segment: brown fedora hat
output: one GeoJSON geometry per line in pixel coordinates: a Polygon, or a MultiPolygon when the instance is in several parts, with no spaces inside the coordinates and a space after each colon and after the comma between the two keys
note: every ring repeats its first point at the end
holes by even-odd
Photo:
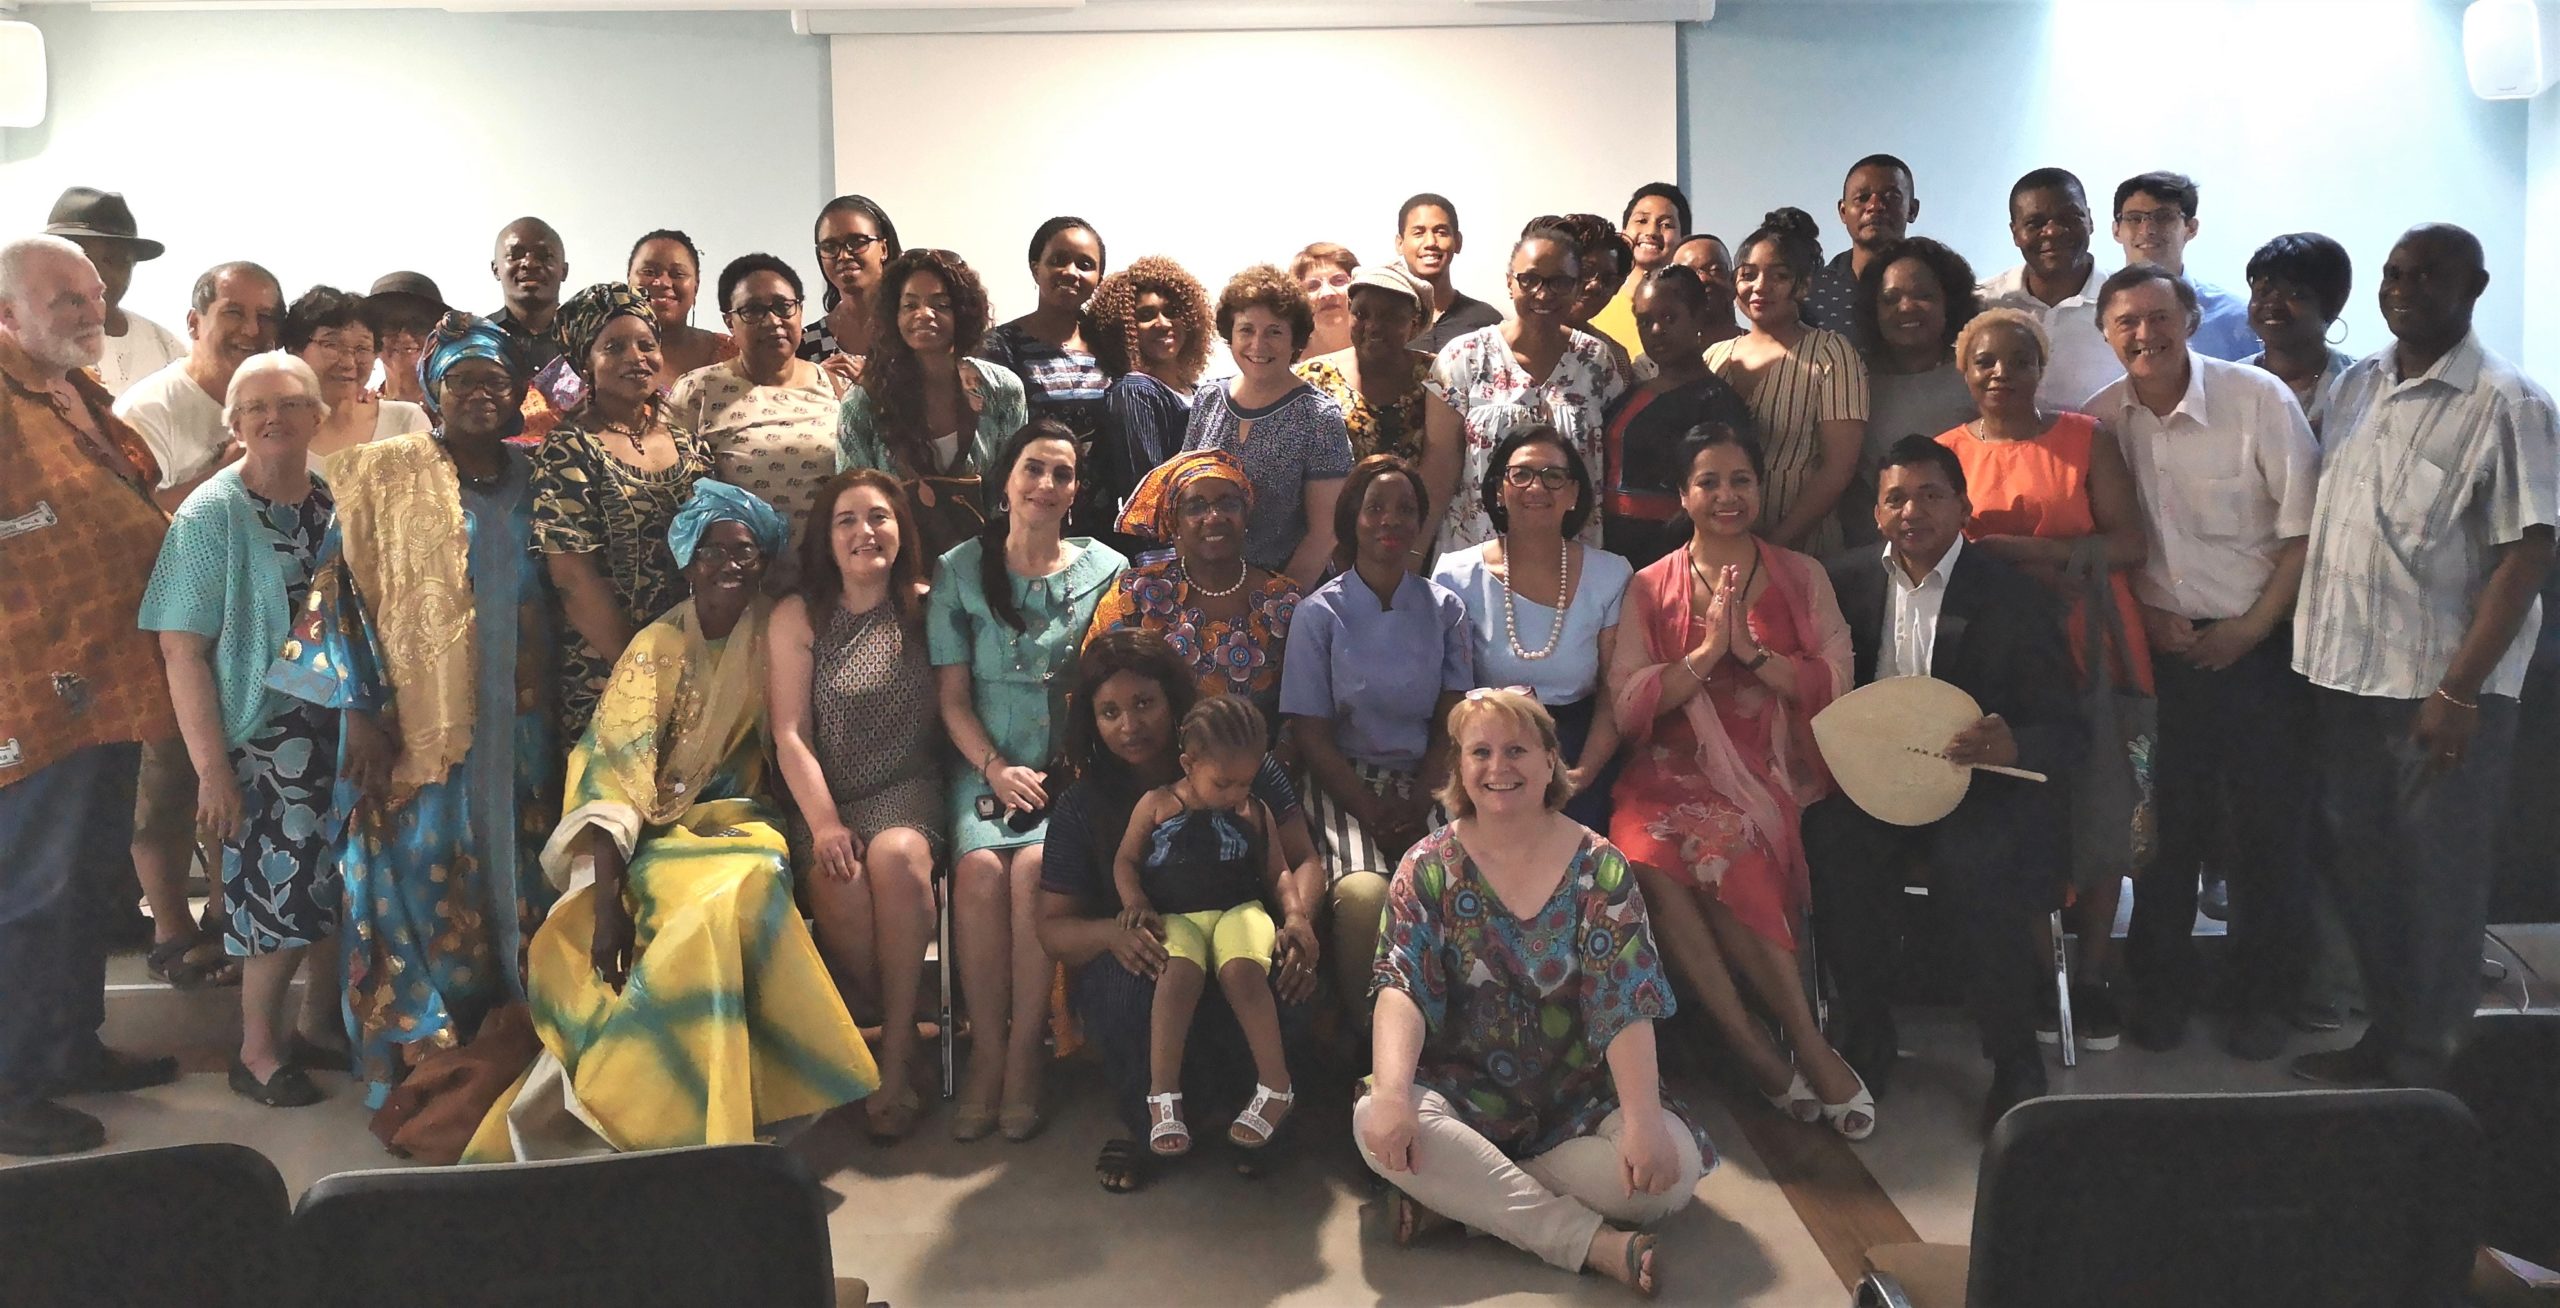
{"type": "Polygon", "coordinates": [[[166,252],[163,243],[140,237],[133,214],[122,194],[75,186],[65,190],[52,208],[44,234],[79,239],[109,240],[131,246],[137,261],[156,259],[166,252]]]}

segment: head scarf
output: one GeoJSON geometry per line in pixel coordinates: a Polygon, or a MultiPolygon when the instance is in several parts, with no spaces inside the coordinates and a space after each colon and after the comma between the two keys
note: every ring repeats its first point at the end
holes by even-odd
{"type": "Polygon", "coordinates": [[[1252,484],[1241,462],[1224,450],[1210,449],[1177,454],[1148,473],[1129,496],[1117,522],[1118,530],[1168,545],[1172,544],[1177,510],[1184,489],[1202,479],[1224,479],[1239,486],[1249,511],[1255,498],[1252,484]]]}
{"type": "Polygon", "coordinates": [[[440,386],[446,374],[457,364],[468,359],[486,359],[503,365],[515,381],[522,384],[530,375],[522,357],[502,328],[483,318],[460,310],[447,313],[433,328],[420,355],[419,374],[429,415],[441,418],[440,386]]]}
{"type": "Polygon", "coordinates": [[[564,300],[559,307],[556,327],[572,367],[592,385],[589,361],[596,340],[616,316],[635,316],[656,327],[654,312],[645,295],[626,283],[612,282],[595,284],[564,300]]]}
{"type": "Polygon", "coordinates": [[[668,532],[669,547],[678,568],[689,567],[699,541],[714,523],[728,521],[746,525],[768,560],[779,555],[788,545],[789,530],[785,519],[761,498],[726,482],[706,477],[694,483],[691,496],[674,516],[668,532]]]}

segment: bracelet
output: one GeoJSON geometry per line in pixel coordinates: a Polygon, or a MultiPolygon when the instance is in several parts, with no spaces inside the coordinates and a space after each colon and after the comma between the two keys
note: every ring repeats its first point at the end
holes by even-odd
{"type": "Polygon", "coordinates": [[[1695,669],[1689,656],[1684,655],[1678,661],[1681,666],[1701,688],[1705,688],[1707,684],[1702,677],[1695,669]]]}
{"type": "Polygon", "coordinates": [[[989,767],[1000,759],[1000,751],[992,746],[977,764],[977,769],[983,777],[989,767]]]}
{"type": "Polygon", "coordinates": [[[2441,699],[2459,709],[2467,711],[2476,711],[2479,706],[2476,700],[2467,702],[2453,696],[2440,686],[2433,693],[2435,697],[2441,699]]]}
{"type": "Polygon", "coordinates": [[[1754,658],[1740,663],[1743,670],[1755,672],[1770,660],[1772,654],[1763,647],[1754,658]]]}

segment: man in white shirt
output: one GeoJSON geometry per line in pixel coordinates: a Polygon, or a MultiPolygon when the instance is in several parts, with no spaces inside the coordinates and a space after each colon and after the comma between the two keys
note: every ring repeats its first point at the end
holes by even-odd
{"type": "Polygon", "coordinates": [[[2189,334],[2189,347],[2196,353],[2227,361],[2246,361],[2259,353],[2262,345],[2250,326],[2248,300],[2188,274],[2182,252],[2201,230],[2198,218],[2199,188],[2185,173],[2154,171],[2125,180],[2114,191],[2113,234],[2128,264],[2150,262],[2185,280],[2197,300],[2198,323],[2189,334]]]}
{"type": "Polygon", "coordinates": [[[142,436],[160,465],[161,479],[155,498],[173,511],[196,486],[241,454],[222,422],[223,401],[233,372],[255,354],[277,348],[285,304],[277,278],[256,263],[231,262],[207,270],[194,285],[187,321],[192,343],[186,356],[135,383],[117,402],[115,413],[142,436]]]}
{"type": "Polygon", "coordinates": [[[109,395],[121,395],[134,382],[185,355],[187,342],[166,328],[121,306],[136,263],[162,257],[164,244],[143,238],[122,194],[74,186],[63,193],[53,207],[44,232],[74,241],[91,260],[106,290],[105,349],[94,370],[109,395]]]}
{"type": "Polygon", "coordinates": [[[2083,185],[2075,175],[2061,168],[2039,168],[2013,183],[2009,204],[2011,235],[2025,262],[1989,279],[1979,288],[1985,307],[2014,307],[2039,319],[2052,345],[2039,398],[2049,408],[2079,410],[2098,390],[2122,376],[2122,368],[2097,327],[2094,298],[2104,276],[2091,252],[2092,220],[2083,185]]]}
{"type": "Polygon", "coordinates": [[[2549,570],[2560,507],[2560,435],[2549,394],[2479,344],[2470,319],[2489,278],[2478,239],[2457,226],[2431,223],[2403,234],[2381,271],[2378,301],[2395,343],[2347,369],[2334,391],[2295,634],[2293,665],[2315,685],[2323,817],[2335,853],[2328,870],[2364,976],[2370,1027],[2355,1047],[2297,1058],[2294,1073],[2318,1083],[2440,1082],[2454,1032],[2477,1009],[2479,960],[2494,862],[2491,842],[2506,800],[2519,694],[2539,625],[2537,595],[2549,570]]]}
{"type": "Polygon", "coordinates": [[[2254,367],[2207,357],[2190,347],[2200,305],[2193,287],[2161,265],[2138,261],[2111,275],[2098,292],[2098,321],[2128,374],[2093,397],[2089,410],[2113,430],[2133,477],[2150,545],[2133,583],[2150,637],[2159,719],[2153,766],[2157,845],[2153,863],[2138,883],[2126,958],[2136,992],[2130,1032],[2143,1047],[2161,1052],[2180,1045],[2197,994],[2193,929],[2199,880],[2227,807],[2235,857],[2229,859],[2232,1017],[2224,1048],[2245,1060],[2273,1059],[2286,1043],[2285,1016],[2301,984],[2306,942],[2305,846],[2314,792],[2309,744],[2314,722],[2309,683],[2290,667],[2290,622],[2299,586],[2317,479],[2317,451],[2306,420],[2285,382],[2254,367]]]}
{"type": "Polygon", "coordinates": [[[2011,1106],[2046,1092],[2046,1077],[2034,1030],[2038,923],[2060,900],[2068,850],[2061,802],[2067,773],[2087,747],[2087,731],[2072,686],[2058,603],[2047,589],[1989,552],[1964,548],[1960,531],[1969,514],[1962,464],[1949,448],[1917,434],[1893,444],[1881,462],[1875,520],[1885,545],[1850,551],[1827,565],[1853,645],[1854,680],[1861,685],[1891,676],[1928,675],[1966,690],[1986,714],[1947,745],[1945,755],[1961,764],[2014,765],[2049,775],[2048,784],[1976,772],[1964,801],[1940,822],[1915,828],[1887,825],[1840,795],[1813,804],[1803,815],[1802,830],[1811,873],[1816,938],[1838,994],[1835,1046],[1874,1090],[1883,1091],[1895,1058],[1896,1035],[1889,1005],[1903,877],[1915,862],[1927,864],[1934,903],[1958,939],[1953,953],[1969,962],[1966,1001],[1994,1070],[1982,1117],[1985,1129],[2011,1106]]]}

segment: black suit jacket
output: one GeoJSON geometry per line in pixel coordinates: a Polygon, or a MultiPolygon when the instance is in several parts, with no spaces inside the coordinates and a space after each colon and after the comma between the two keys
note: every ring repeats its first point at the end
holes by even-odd
{"type": "MultiPolygon", "coordinates": [[[[2051,780],[2040,788],[2058,796],[2066,777],[2086,755],[2089,732],[2075,691],[2060,602],[2047,588],[2006,563],[1968,544],[1958,556],[1949,576],[1932,655],[1932,675],[1968,691],[1985,711],[2007,721],[2019,749],[2017,766],[2046,774],[2051,780]]],[[[1855,683],[1861,686],[1875,680],[1890,598],[1882,545],[1862,547],[1831,560],[1827,568],[1854,644],[1855,683]]],[[[1994,774],[1976,773],[1972,794],[2036,785],[1994,774]]]]}

